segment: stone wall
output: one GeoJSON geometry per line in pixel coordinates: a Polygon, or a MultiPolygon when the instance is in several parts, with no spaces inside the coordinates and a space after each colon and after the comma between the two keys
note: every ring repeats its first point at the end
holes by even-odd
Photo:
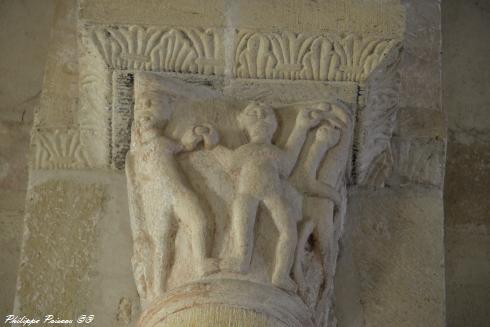
{"type": "Polygon", "coordinates": [[[0,1],[0,43],[3,51],[0,57],[0,263],[0,318],[12,312],[13,302],[23,226],[25,201],[27,186],[28,174],[27,159],[34,113],[38,106],[42,87],[45,60],[47,55],[52,20],[54,13],[54,7],[52,1],[19,1],[0,1]]]}
{"type": "Polygon", "coordinates": [[[447,318],[449,327],[459,327],[466,326],[479,327],[488,326],[490,319],[489,305],[490,301],[490,201],[490,123],[490,76],[488,68],[490,64],[488,34],[490,30],[490,2],[484,1],[446,0],[443,13],[443,72],[444,104],[449,116],[449,132],[447,166],[445,187],[446,239],[446,276],[447,318]]]}
{"type": "Polygon", "coordinates": [[[397,124],[391,144],[395,160],[384,187],[375,189],[358,186],[351,194],[352,198],[347,220],[348,224],[340,258],[336,288],[337,294],[340,326],[427,326],[427,321],[431,321],[430,326],[445,326],[443,222],[444,218],[442,200],[446,132],[445,123],[446,115],[441,104],[440,67],[441,58],[440,1],[404,1],[407,18],[408,16],[400,68],[401,81],[400,106],[397,118],[397,124]],[[357,307],[352,305],[358,297],[357,307]]]}
{"type": "MultiPolygon", "coordinates": [[[[484,31],[489,29],[489,8],[485,1],[452,0],[443,2],[444,41],[444,99],[441,107],[438,88],[439,52],[439,1],[405,1],[408,19],[406,52],[403,58],[401,106],[393,145],[399,162],[414,162],[412,166],[397,165],[383,189],[360,188],[351,191],[351,206],[338,269],[336,313],[341,327],[394,325],[398,326],[426,325],[427,320],[442,326],[444,308],[442,257],[442,180],[444,156],[445,120],[443,109],[449,114],[449,142],[445,192],[446,232],[447,314],[449,326],[485,326],[488,321],[489,250],[488,191],[489,144],[488,117],[488,75],[483,73],[488,46],[484,31]]],[[[53,295],[38,303],[32,301],[24,307],[26,313],[42,313],[53,305],[59,308],[58,314],[75,314],[92,311],[99,317],[99,326],[126,326],[138,315],[137,295],[130,274],[130,240],[124,179],[109,172],[90,173],[56,171],[44,175],[32,174],[32,197],[28,198],[28,207],[38,220],[30,219],[31,231],[42,231],[42,219],[59,219],[59,233],[66,233],[63,216],[64,207],[55,203],[39,206],[43,194],[58,194],[62,196],[83,192],[91,194],[79,198],[77,204],[87,209],[72,217],[83,234],[79,243],[73,243],[76,258],[73,262],[63,251],[45,252],[42,260],[53,257],[57,260],[37,279],[38,286],[29,285],[18,294],[28,300],[30,289],[53,295]],[[78,298],[69,308],[60,306],[62,290],[48,285],[50,271],[69,265],[88,268],[62,277],[69,292],[78,298]],[[77,253],[76,245],[87,244],[83,251],[77,253]],[[53,176],[62,181],[54,183],[49,181],[53,176]],[[94,306],[87,299],[98,299],[94,306]],[[103,211],[91,210],[93,204],[103,211]],[[86,286],[91,292],[79,291],[86,286]]],[[[76,25],[62,26],[68,10],[58,1],[27,1],[9,0],[0,2],[0,42],[6,48],[0,61],[0,106],[1,110],[0,135],[4,136],[0,142],[0,231],[1,281],[0,316],[12,312],[27,184],[27,155],[34,110],[39,104],[44,66],[47,55],[52,17],[66,33],[76,25]]],[[[109,12],[93,6],[85,15],[104,22],[109,16],[116,22],[126,16],[117,7],[109,12]]],[[[57,92],[62,123],[66,127],[73,118],[73,108],[69,101],[75,94],[60,96],[57,92]]],[[[72,64],[60,65],[52,57],[52,82],[63,75],[69,80],[78,69],[72,64]]],[[[318,20],[297,23],[306,29],[335,26],[334,20],[318,20]]],[[[158,22],[157,10],[136,13],[133,18],[136,23],[146,17],[158,22]]],[[[30,278],[29,268],[37,261],[25,261],[24,276],[30,278]]],[[[286,20],[294,21],[294,14],[308,8],[296,8],[286,20]]],[[[24,250],[33,257],[35,246],[24,250]]]]}

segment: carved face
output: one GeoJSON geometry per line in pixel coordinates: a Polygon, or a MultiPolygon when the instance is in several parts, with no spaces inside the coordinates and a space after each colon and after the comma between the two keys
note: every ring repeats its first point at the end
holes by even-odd
{"type": "Polygon", "coordinates": [[[144,130],[148,130],[154,128],[163,128],[170,117],[170,111],[168,107],[157,105],[150,99],[146,97],[142,97],[139,99],[137,99],[135,107],[134,118],[136,124],[139,129],[144,130]]]}
{"type": "Polygon", "coordinates": [[[272,137],[278,126],[277,120],[274,112],[272,108],[263,104],[257,103],[250,103],[238,116],[238,120],[240,127],[246,130],[252,142],[265,142],[269,143],[271,141],[272,137]]]}

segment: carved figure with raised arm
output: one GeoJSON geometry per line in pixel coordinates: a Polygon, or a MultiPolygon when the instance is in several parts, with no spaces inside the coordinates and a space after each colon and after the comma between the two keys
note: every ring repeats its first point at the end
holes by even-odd
{"type": "MultiPolygon", "coordinates": [[[[327,104],[330,117],[317,128],[314,139],[306,154],[303,162],[295,170],[291,179],[292,184],[304,193],[308,200],[304,208],[306,218],[299,225],[298,244],[294,268],[294,277],[299,287],[299,293],[304,295],[308,290],[308,284],[303,269],[303,262],[308,241],[312,234],[321,256],[324,273],[328,275],[332,274],[334,249],[335,244],[334,225],[335,221],[334,216],[339,212],[342,202],[341,190],[345,182],[343,178],[347,161],[348,152],[351,142],[351,131],[352,119],[349,108],[340,104],[334,105],[327,104]],[[323,174],[319,173],[323,169],[323,174]]],[[[320,291],[316,298],[324,298],[331,289],[326,288],[320,291]]],[[[322,311],[323,307],[319,306],[317,310],[322,311]]]]}
{"type": "Polygon", "coordinates": [[[164,293],[171,266],[174,244],[175,227],[184,228],[191,243],[193,259],[198,275],[202,276],[217,270],[217,261],[208,257],[206,233],[208,220],[199,200],[187,181],[174,156],[183,151],[194,149],[199,142],[204,142],[207,147],[214,141],[210,136],[211,129],[205,126],[193,127],[184,134],[181,143],[163,135],[163,129],[169,119],[171,111],[170,100],[155,104],[150,96],[136,88],[134,118],[132,128],[131,145],[126,160],[126,169],[134,247],[134,253],[132,261],[137,286],[143,305],[164,293]]]}
{"type": "Polygon", "coordinates": [[[288,290],[295,290],[296,286],[294,282],[290,277],[297,241],[297,224],[301,219],[301,205],[291,199],[296,191],[287,180],[295,165],[309,130],[319,124],[324,114],[319,110],[302,109],[298,114],[295,125],[283,150],[271,142],[278,125],[274,111],[271,107],[262,103],[252,102],[241,111],[237,118],[239,125],[248,134],[249,142],[233,150],[218,145],[213,151],[219,161],[231,175],[236,177],[236,193],[232,204],[231,225],[230,233],[232,244],[232,252],[224,260],[224,269],[247,274],[250,266],[254,240],[253,231],[259,204],[263,204],[269,211],[279,233],[279,237],[275,252],[275,265],[272,277],[272,283],[281,288],[288,290]]]}

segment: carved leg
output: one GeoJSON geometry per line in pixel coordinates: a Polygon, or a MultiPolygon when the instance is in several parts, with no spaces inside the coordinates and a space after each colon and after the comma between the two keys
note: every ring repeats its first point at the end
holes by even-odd
{"type": "Polygon", "coordinates": [[[341,200],[340,193],[331,186],[327,184],[317,180],[310,180],[305,188],[305,192],[310,194],[316,197],[326,198],[332,201],[335,205],[339,205],[341,200]]]}
{"type": "Polygon", "coordinates": [[[249,269],[251,260],[251,256],[253,248],[253,229],[256,217],[259,200],[249,195],[237,194],[232,206],[232,218],[230,232],[232,243],[232,255],[225,260],[223,269],[242,273],[246,273],[249,269]]]}
{"type": "Polygon", "coordinates": [[[166,290],[166,283],[170,269],[170,264],[173,247],[173,239],[171,239],[172,231],[172,223],[171,214],[165,214],[159,222],[157,226],[151,226],[154,228],[150,228],[151,237],[154,244],[153,283],[153,293],[156,297],[162,295],[166,290]]]}
{"type": "Polygon", "coordinates": [[[294,256],[297,244],[297,222],[299,217],[295,217],[293,213],[295,212],[294,208],[291,208],[289,203],[280,197],[269,197],[263,201],[270,211],[270,212],[279,233],[279,238],[276,247],[276,261],[272,279],[272,283],[281,288],[290,291],[295,291],[297,287],[295,283],[290,276],[291,271],[294,261],[294,256]]]}
{"type": "Polygon", "coordinates": [[[296,251],[296,255],[293,270],[293,274],[296,281],[298,285],[298,290],[302,295],[306,291],[306,287],[307,283],[305,277],[303,269],[303,259],[305,255],[305,248],[309,238],[312,233],[313,233],[314,225],[313,221],[309,220],[307,221],[303,221],[299,226],[299,235],[297,247],[296,251]]]}
{"type": "MultiPolygon", "coordinates": [[[[332,201],[328,200],[323,200],[322,203],[324,210],[318,210],[318,212],[321,216],[316,217],[317,225],[313,232],[316,240],[318,240],[320,251],[322,255],[324,270],[328,275],[332,275],[333,271],[331,271],[332,267],[332,248],[334,241],[334,228],[333,221],[334,205],[332,201]]],[[[320,209],[320,204],[318,204],[316,208],[320,209]]]]}
{"type": "Polygon", "coordinates": [[[147,237],[140,235],[133,241],[133,246],[134,252],[131,261],[135,278],[136,285],[143,307],[147,299],[147,298],[155,296],[152,294],[148,294],[151,289],[151,263],[150,259],[151,253],[148,243],[147,237]]]}
{"type": "Polygon", "coordinates": [[[218,264],[217,260],[207,257],[207,241],[206,237],[207,233],[207,227],[208,221],[197,196],[189,191],[182,194],[177,201],[175,208],[177,217],[185,224],[188,229],[192,246],[192,250],[197,266],[197,271],[199,276],[204,276],[212,273],[218,271],[218,264]]]}

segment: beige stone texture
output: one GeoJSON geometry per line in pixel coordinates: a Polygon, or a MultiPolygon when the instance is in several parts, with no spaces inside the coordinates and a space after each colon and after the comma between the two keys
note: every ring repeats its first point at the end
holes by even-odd
{"type": "Polygon", "coordinates": [[[78,91],[79,87],[79,76],[78,63],[79,59],[77,26],[78,18],[76,1],[57,1],[48,56],[46,63],[46,71],[41,98],[40,109],[36,112],[32,134],[32,149],[30,155],[30,164],[35,169],[43,168],[48,169],[81,168],[94,165],[101,159],[95,155],[92,147],[93,139],[104,137],[104,132],[93,126],[86,126],[80,116],[78,91]]]}
{"type": "Polygon", "coordinates": [[[68,171],[61,168],[83,167],[87,157],[80,153],[79,139],[70,137],[80,131],[77,112],[78,78],[76,24],[76,1],[63,1],[54,2],[56,13],[47,66],[52,68],[45,77],[46,88],[36,118],[33,133],[28,198],[32,199],[27,206],[21,270],[18,277],[16,303],[14,310],[9,306],[7,313],[42,318],[47,314],[53,314],[56,318],[77,320],[79,314],[95,315],[94,324],[101,326],[127,326],[133,324],[138,316],[139,304],[131,275],[130,262],[130,237],[125,180],[110,173],[84,173],[80,171],[68,171]],[[39,170],[41,163],[48,169],[39,170]],[[35,231],[29,234],[28,229],[35,231]]]}
{"type": "Polygon", "coordinates": [[[39,103],[45,62],[47,54],[53,10],[51,1],[14,1],[0,1],[0,43],[2,47],[2,52],[0,56],[0,263],[0,318],[12,312],[15,292],[15,284],[20,253],[23,219],[28,174],[27,163],[30,135],[34,112],[39,103]]]}
{"type": "Polygon", "coordinates": [[[76,28],[72,22],[76,20],[76,13],[69,11],[69,2],[57,1],[56,5],[55,15],[51,32],[51,36],[48,55],[45,67],[45,72],[40,108],[36,113],[35,118],[35,126],[37,129],[54,127],[52,128],[72,127],[75,123],[75,117],[77,109],[77,98],[70,95],[75,94],[78,87],[77,60],[78,56],[76,38],[76,28]],[[65,110],[58,110],[61,106],[65,110]],[[65,86],[61,89],[59,85],[65,86]]]}
{"type": "MultiPolygon", "coordinates": [[[[190,83],[165,74],[135,73],[134,78],[134,117],[130,149],[126,157],[126,164],[134,253],[132,260],[136,283],[145,312],[157,311],[153,303],[163,296],[196,280],[213,281],[211,289],[235,280],[249,283],[244,287],[239,283],[220,292],[219,304],[237,304],[246,309],[263,310],[264,315],[277,315],[292,326],[319,326],[327,324],[330,307],[333,275],[343,220],[346,174],[351,148],[356,89],[350,83],[329,85],[323,82],[253,81],[229,84],[222,90],[190,83]],[[270,303],[262,308],[255,305],[263,299],[270,303]],[[280,292],[288,292],[287,297],[281,297],[280,292]],[[274,305],[284,308],[275,312],[274,305]],[[255,102],[258,92],[261,102],[255,102]],[[266,290],[263,294],[253,288],[266,290]]],[[[199,305],[198,299],[191,298],[184,305],[199,305]]],[[[169,300],[169,307],[181,306],[169,300]]],[[[184,293],[174,298],[186,298],[184,293]]]]}
{"type": "Polygon", "coordinates": [[[54,12],[54,6],[50,0],[42,4],[38,1],[1,1],[1,28],[0,39],[3,47],[9,51],[3,51],[0,63],[2,77],[0,81],[2,90],[0,94],[2,115],[2,121],[25,122],[32,122],[33,110],[41,92],[43,74],[50,36],[51,22],[54,12]]]}
{"type": "Polygon", "coordinates": [[[300,32],[334,31],[339,32],[353,32],[359,34],[368,34],[388,36],[399,36],[403,31],[403,9],[398,0],[364,1],[350,0],[335,0],[315,1],[293,0],[286,1],[278,0],[267,1],[253,0],[240,0],[236,1],[218,0],[205,1],[197,0],[188,0],[175,2],[147,1],[138,1],[124,0],[116,2],[109,0],[82,0],[80,18],[89,22],[109,24],[132,24],[203,27],[231,27],[250,28],[256,30],[272,30],[281,31],[286,27],[290,30],[300,32]]]}
{"type": "Polygon", "coordinates": [[[349,199],[348,225],[346,229],[336,282],[337,312],[340,326],[425,326],[429,320],[431,326],[445,326],[444,309],[445,305],[444,290],[444,235],[441,227],[444,217],[440,191],[436,189],[426,189],[420,186],[407,188],[390,188],[373,191],[359,189],[353,192],[349,199]],[[346,261],[353,261],[352,265],[343,264],[346,261]]]}
{"type": "MultiPolygon", "coordinates": [[[[55,289],[54,295],[63,293],[48,273],[67,260],[65,249],[50,248],[56,261],[43,266],[35,254],[34,247],[47,248],[54,243],[44,234],[26,234],[22,270],[18,283],[17,312],[40,314],[49,309],[57,314],[76,315],[81,312],[96,314],[95,326],[134,326],[140,314],[139,298],[131,274],[131,234],[125,176],[122,172],[125,152],[129,146],[129,125],[131,121],[132,70],[146,69],[155,72],[166,70],[203,74],[183,77],[186,82],[207,85],[241,101],[235,105],[236,112],[243,108],[246,99],[261,97],[274,106],[291,99],[325,96],[355,103],[358,87],[381,61],[387,57],[377,75],[387,84],[376,90],[377,80],[373,80],[365,98],[362,84],[360,104],[379,107],[379,116],[390,110],[381,133],[373,125],[369,146],[381,139],[381,155],[365,161],[367,166],[373,165],[374,186],[387,185],[379,190],[367,185],[351,188],[346,230],[337,274],[335,310],[340,327],[375,326],[425,326],[428,320],[436,327],[444,325],[443,249],[441,188],[444,170],[445,136],[445,116],[440,103],[440,10],[438,1],[406,1],[403,7],[395,0],[369,1],[181,1],[177,2],[82,0],[80,4],[81,25],[81,48],[77,48],[76,7],[73,1],[58,1],[53,45],[50,51],[45,91],[40,110],[35,120],[40,128],[34,135],[30,194],[36,201],[28,206],[27,225],[32,229],[49,227],[39,223],[44,216],[53,215],[51,223],[77,220],[75,228],[64,225],[55,228],[81,236],[81,242],[59,236],[59,243],[76,254],[76,264],[64,266],[59,272],[67,281],[64,295],[72,300],[61,304],[62,297],[35,298],[35,290],[55,289]],[[235,54],[232,50],[236,40],[258,40],[271,46],[274,37],[285,41],[290,35],[282,32],[302,32],[308,42],[318,41],[326,51],[329,38],[347,34],[341,43],[347,53],[359,53],[359,39],[350,38],[349,33],[374,37],[381,50],[368,59],[370,63],[340,65],[329,71],[311,68],[298,73],[298,62],[285,60],[275,53],[269,58],[280,63],[276,70],[267,67],[253,71],[246,66],[264,54],[255,54],[254,42],[249,42],[235,54]],[[166,26],[173,26],[175,39],[183,45],[195,30],[182,27],[214,27],[205,34],[223,38],[214,51],[202,53],[198,46],[187,53],[197,65],[163,66],[136,49],[125,48],[121,38],[139,37],[148,31],[138,25],[155,25],[157,33],[165,33],[166,26]],[[384,77],[397,58],[399,40],[404,34],[406,38],[397,76],[384,77]],[[50,194],[77,199],[87,204],[84,210],[74,210],[66,203],[56,202],[50,194]],[[396,119],[397,106],[392,106],[400,79],[400,114],[396,119]],[[229,79],[234,77],[262,78],[263,83],[229,79]],[[33,279],[30,267],[42,267],[40,276],[33,279]],[[113,57],[97,54],[101,50],[116,49],[113,57]],[[77,66],[78,54],[88,49],[81,61],[81,75],[77,66]],[[87,94],[96,94],[95,102],[86,104],[87,94]],[[89,40],[84,33],[94,30],[99,34],[89,40]],[[109,76],[108,69],[130,69],[109,76]],[[297,79],[315,79],[315,87],[297,79]],[[117,109],[108,117],[108,105],[117,109]],[[271,83],[270,79],[282,79],[283,84],[271,83]],[[408,20],[405,35],[404,17],[408,20]],[[348,80],[343,86],[335,83],[348,80]],[[94,107],[104,109],[96,113],[94,107]]],[[[233,317],[241,317],[256,325],[282,326],[277,321],[248,310],[219,306],[199,307],[169,316],[166,326],[197,325],[195,315],[207,315],[209,324],[218,325],[233,317]]],[[[266,265],[256,261],[254,269],[267,267],[267,275],[259,269],[261,282],[269,282],[274,253],[264,242],[278,238],[275,232],[258,234],[259,250],[265,253],[266,265]]],[[[195,176],[211,170],[197,154],[186,166],[195,176]]],[[[225,145],[236,145],[243,141],[228,131],[220,138],[225,145]]],[[[293,116],[279,114],[279,122],[292,128],[293,116]]],[[[189,276],[174,273],[173,282],[177,284],[189,276]]],[[[194,124],[207,115],[188,115],[194,124]]],[[[261,223],[260,229],[273,231],[274,225],[261,223]]],[[[174,124],[170,130],[180,136],[174,124]]],[[[196,178],[192,187],[200,186],[196,178]]]]}
{"type": "Polygon", "coordinates": [[[263,316],[256,312],[250,310],[246,310],[238,308],[231,308],[220,306],[211,308],[205,307],[195,307],[191,309],[180,312],[168,318],[161,326],[170,327],[190,327],[198,325],[204,327],[253,327],[257,326],[272,327],[283,327],[287,326],[279,321],[263,316]]]}
{"type": "Polygon", "coordinates": [[[390,144],[393,155],[393,167],[388,172],[384,189],[358,188],[351,195],[345,236],[343,240],[336,283],[336,311],[340,326],[429,326],[445,326],[444,243],[443,223],[444,219],[442,191],[445,165],[446,127],[446,115],[441,104],[441,48],[440,1],[403,1],[406,8],[407,22],[399,70],[401,83],[400,87],[399,110],[396,119],[396,124],[390,144]]]}
{"type": "MultiPolygon", "coordinates": [[[[398,2],[368,3],[331,1],[314,4],[305,1],[271,2],[227,2],[221,12],[214,10],[224,4],[191,2],[177,4],[146,2],[144,6],[120,2],[117,9],[110,3],[83,1],[81,5],[81,103],[85,116],[100,117],[99,122],[111,121],[107,128],[112,136],[109,166],[119,169],[124,168],[124,154],[130,149],[126,165],[134,246],[133,267],[137,286],[144,309],[167,291],[208,273],[206,260],[221,258],[220,272],[209,277],[218,280],[226,278],[250,280],[256,283],[270,284],[295,294],[295,286],[288,275],[294,260],[294,274],[299,287],[298,294],[309,307],[316,325],[335,324],[330,312],[334,272],[346,201],[336,211],[331,204],[306,197],[304,220],[298,227],[284,211],[300,212],[300,207],[275,180],[285,180],[291,172],[286,165],[289,160],[276,157],[290,133],[303,141],[292,141],[295,159],[305,140],[307,132],[293,127],[311,106],[313,102],[326,101],[335,109],[337,99],[356,105],[358,90],[373,72],[385,83],[378,88],[378,79],[372,80],[366,96],[366,117],[361,118],[360,134],[364,143],[356,138],[356,148],[368,153],[381,142],[381,152],[389,147],[396,110],[397,78],[391,74],[397,62],[404,25],[403,9],[398,2]],[[249,100],[260,100],[278,112],[278,123],[271,108],[261,109],[272,123],[266,135],[279,130],[277,139],[257,141],[251,127],[240,137],[237,121],[243,121],[249,100]],[[219,170],[227,156],[246,145],[271,149],[266,167],[277,167],[267,173],[257,168],[262,158],[257,152],[233,159],[243,162],[245,168],[231,171],[232,181],[219,170]],[[172,82],[161,82],[161,96],[158,87],[141,87],[141,70],[157,73],[177,72],[176,77],[190,83],[171,88],[172,82]],[[191,136],[191,149],[203,140],[205,151],[174,159],[181,150],[178,140],[186,138],[185,128],[200,130],[191,136]],[[198,91],[187,90],[193,84],[209,85],[217,94],[215,98],[186,102],[186,97],[197,97],[198,91]],[[159,169],[161,162],[172,168],[178,162],[199,196],[183,184],[176,169],[159,169]],[[201,244],[213,239],[212,230],[203,237],[203,231],[214,225],[216,232],[210,259],[201,244]],[[250,267],[237,248],[250,252],[256,240],[250,267]],[[152,102],[161,112],[141,116],[137,113],[147,107],[146,111],[153,110],[152,102]],[[259,194],[269,178],[272,194],[259,194]],[[129,147],[132,103],[134,108],[133,136],[129,147]],[[255,190],[235,190],[234,184],[247,185],[255,190]],[[314,218],[320,206],[325,213],[323,220],[314,218]],[[185,99],[165,100],[165,92],[185,99]],[[219,99],[219,93],[236,99],[225,102],[219,99]],[[188,17],[188,4],[193,6],[195,17],[188,17]],[[300,233],[296,256],[292,255],[297,242],[295,233],[300,233]],[[256,215],[258,219],[255,235],[245,231],[254,229],[256,215]],[[251,212],[240,219],[241,212],[249,207],[251,212]],[[217,131],[210,132],[209,124],[216,124],[217,131]],[[186,17],[184,27],[175,22],[186,17]],[[303,268],[308,273],[300,280],[303,268]],[[316,241],[308,241],[312,232],[316,241]],[[243,142],[248,135],[252,143],[243,142]],[[249,173],[255,176],[246,182],[249,173]],[[227,233],[231,242],[225,242],[227,233]],[[112,106],[109,116],[106,109],[112,106]],[[222,252],[231,252],[223,257],[222,252]]],[[[309,156],[318,141],[308,136],[308,147],[301,151],[306,170],[293,176],[292,184],[299,188],[323,178],[345,200],[345,170],[351,171],[349,150],[334,151],[333,160],[321,160],[325,153],[309,156]],[[321,161],[326,168],[315,174],[321,161]]],[[[365,156],[360,169],[378,170],[373,156],[365,156]]],[[[343,126],[342,134],[348,141],[350,132],[343,126]]],[[[306,188],[301,191],[315,196],[316,190],[306,188]]],[[[317,126],[302,122],[306,131],[317,126]]]]}
{"type": "Polygon", "coordinates": [[[445,2],[443,9],[443,60],[444,92],[443,103],[448,113],[449,136],[445,190],[446,275],[447,317],[448,327],[472,326],[477,327],[489,326],[490,318],[490,186],[490,96],[488,91],[490,86],[490,77],[488,73],[490,45],[487,41],[490,28],[490,3],[486,1],[467,1],[455,0],[445,2]]]}
{"type": "MultiPolygon", "coordinates": [[[[488,313],[489,240],[488,223],[488,141],[488,76],[485,72],[488,55],[488,4],[484,1],[443,1],[444,37],[444,108],[449,113],[450,138],[445,191],[448,326],[486,326],[489,320],[488,313]]],[[[3,48],[0,63],[0,105],[1,111],[0,134],[0,218],[1,293],[0,316],[11,313],[14,293],[27,182],[27,152],[34,109],[38,106],[54,8],[50,0],[2,0],[0,4],[0,42],[3,48]]],[[[392,185],[407,184],[414,179],[421,183],[440,187],[444,157],[433,157],[442,154],[446,118],[437,100],[437,78],[439,65],[437,39],[438,28],[428,23],[437,21],[437,1],[405,1],[408,9],[408,35],[417,40],[407,47],[404,88],[395,140],[405,152],[398,157],[421,163],[417,169],[404,166],[397,167],[388,182],[392,185]],[[406,141],[415,137],[419,138],[414,144],[422,147],[424,156],[411,156],[412,143],[406,141]],[[427,158],[431,162],[429,171],[423,168],[427,158]]],[[[161,15],[173,25],[180,26],[182,21],[195,26],[228,26],[226,11],[246,27],[255,28],[255,21],[263,29],[278,29],[284,21],[299,30],[313,31],[317,28],[341,31],[356,27],[350,17],[361,17],[363,24],[359,31],[369,30],[373,34],[390,32],[390,26],[401,28],[400,19],[382,18],[366,21],[360,15],[388,5],[396,18],[400,9],[394,1],[379,1],[376,5],[363,4],[365,11],[353,10],[352,4],[362,1],[327,1],[291,6],[284,15],[265,16],[266,9],[279,12],[284,8],[273,2],[260,2],[261,11],[254,14],[246,2],[239,6],[251,16],[241,17],[232,2],[185,2],[183,10],[159,1],[147,1],[147,5],[134,1],[82,1],[82,16],[91,22],[110,23],[164,24],[161,15]],[[307,13],[323,6],[341,8],[335,14],[318,12],[313,19],[296,19],[298,14],[312,18],[307,13]]],[[[124,326],[132,324],[139,315],[137,301],[129,265],[130,245],[129,219],[125,199],[125,190],[116,190],[107,197],[114,200],[114,212],[99,224],[106,236],[99,251],[105,251],[97,269],[101,271],[93,302],[101,326],[124,326]],[[115,220],[119,223],[118,229],[111,228],[115,220]],[[121,290],[116,292],[105,292],[106,288],[121,290]]],[[[377,278],[376,269],[369,270],[367,281],[375,281],[365,291],[359,279],[367,274],[357,270],[352,241],[345,240],[339,265],[337,314],[340,326],[363,326],[363,307],[376,308],[375,288],[392,295],[385,284],[391,278],[377,278]]],[[[394,257],[400,265],[390,265],[391,256],[397,249],[388,249],[386,238],[373,231],[373,240],[360,239],[370,251],[378,249],[387,255],[387,262],[369,252],[377,266],[390,266],[392,274],[402,274],[396,269],[405,269],[407,261],[394,257]]],[[[45,116],[44,122],[76,122],[72,110],[64,110],[62,102],[72,109],[70,96],[63,95],[52,117],[45,116]]],[[[73,87],[73,65],[66,65],[66,57],[60,52],[54,59],[64,63],[54,67],[61,79],[73,87]]],[[[404,237],[428,241],[410,229],[403,231],[390,220],[382,225],[404,237]]],[[[397,296],[381,315],[393,316],[402,306],[397,296]]],[[[409,310],[422,311],[424,318],[430,302],[421,307],[413,305],[409,310]]],[[[124,177],[118,175],[119,181],[110,184],[120,189],[125,189],[124,177]]],[[[411,195],[409,200],[398,201],[400,206],[410,207],[415,203],[411,195]]],[[[365,314],[373,321],[379,321],[369,311],[365,314]]],[[[361,258],[365,267],[371,267],[368,261],[361,258]]],[[[56,170],[56,176],[65,174],[56,170]]],[[[392,292],[402,292],[399,287],[392,292]]],[[[369,226],[363,228],[371,233],[369,226]]]]}
{"type": "Polygon", "coordinates": [[[97,226],[102,214],[104,190],[100,185],[94,184],[83,185],[70,181],[48,181],[31,187],[29,191],[26,209],[26,224],[24,228],[24,236],[18,286],[16,297],[16,311],[31,317],[42,316],[48,313],[58,317],[65,317],[83,313],[88,304],[90,290],[87,286],[93,273],[93,260],[97,226]]]}
{"type": "Polygon", "coordinates": [[[107,173],[89,173],[83,178],[95,183],[102,181],[107,188],[107,193],[104,199],[106,208],[102,220],[99,224],[96,232],[98,236],[94,252],[94,273],[91,277],[91,284],[89,288],[93,290],[87,312],[95,315],[96,319],[95,326],[134,326],[140,315],[140,306],[139,299],[133,279],[131,267],[131,257],[132,247],[130,225],[128,214],[128,203],[125,178],[119,174],[107,173]]]}
{"type": "Polygon", "coordinates": [[[480,225],[476,224],[464,224],[446,227],[446,271],[447,279],[446,283],[447,311],[447,316],[448,326],[454,327],[467,326],[483,327],[488,325],[489,317],[488,309],[490,286],[489,288],[490,255],[489,251],[490,245],[489,229],[488,224],[484,224],[480,225]]]}
{"type": "Polygon", "coordinates": [[[489,60],[487,55],[490,50],[490,46],[486,40],[486,32],[489,28],[489,3],[485,1],[476,1],[470,2],[458,0],[447,1],[444,7],[443,14],[444,42],[443,46],[444,54],[443,60],[444,88],[444,104],[447,110],[449,119],[448,121],[450,134],[453,142],[469,145],[481,143],[488,144],[490,140],[490,128],[488,122],[490,118],[488,90],[490,86],[490,80],[486,67],[489,60]]]}
{"type": "Polygon", "coordinates": [[[31,172],[30,182],[32,186],[29,192],[23,250],[17,286],[15,313],[41,319],[48,312],[60,318],[76,320],[82,314],[95,316],[94,323],[98,326],[133,326],[139,315],[139,300],[132,280],[130,260],[131,242],[129,219],[121,219],[127,215],[127,201],[124,178],[117,174],[105,173],[62,171],[31,172]]]}

